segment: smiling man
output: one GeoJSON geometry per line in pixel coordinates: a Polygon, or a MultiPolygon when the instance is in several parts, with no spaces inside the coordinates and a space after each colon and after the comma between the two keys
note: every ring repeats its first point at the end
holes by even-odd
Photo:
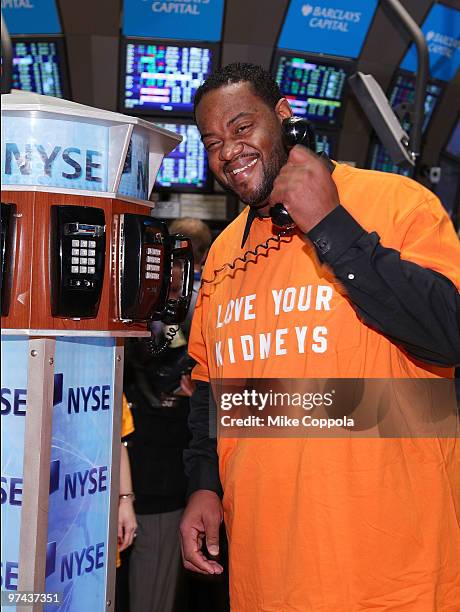
{"type": "Polygon", "coordinates": [[[198,384],[192,402],[190,425],[193,439],[184,459],[189,478],[189,501],[181,525],[182,552],[186,568],[206,574],[222,573],[218,560],[220,523],[224,520],[229,539],[231,607],[234,612],[351,612],[369,610],[408,612],[454,612],[460,600],[459,455],[455,439],[360,438],[336,439],[305,438],[213,439],[209,436],[210,381],[240,378],[350,378],[449,378],[460,359],[459,273],[460,247],[452,225],[435,196],[420,185],[403,177],[355,169],[320,158],[300,146],[284,149],[281,123],[293,113],[270,75],[255,65],[234,63],[213,74],[195,94],[195,115],[215,178],[249,206],[216,240],[207,259],[188,350],[197,363],[193,375],[198,384]],[[297,227],[254,256],[243,256],[279,232],[268,215],[271,205],[283,203],[297,227]],[[202,553],[204,540],[210,555],[202,553]]]}

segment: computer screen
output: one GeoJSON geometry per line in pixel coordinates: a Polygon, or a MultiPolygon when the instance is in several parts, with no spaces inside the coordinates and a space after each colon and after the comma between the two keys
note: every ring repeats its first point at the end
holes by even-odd
{"type": "Polygon", "coordinates": [[[318,57],[286,52],[278,50],[275,54],[272,64],[272,72],[280,88],[281,92],[289,101],[295,115],[310,119],[314,124],[323,125],[338,125],[340,120],[343,109],[346,81],[351,71],[351,63],[346,61],[340,62],[330,62],[318,57]]]}
{"type": "Polygon", "coordinates": [[[182,141],[169,155],[165,157],[157,175],[156,188],[161,191],[209,192],[212,188],[212,178],[208,166],[206,151],[201,141],[200,134],[195,124],[182,122],[168,123],[154,123],[160,127],[176,132],[183,137],[182,141]]]}
{"type": "Polygon", "coordinates": [[[137,114],[190,116],[193,111],[193,98],[197,89],[218,63],[219,45],[193,42],[125,39],[122,48],[122,61],[121,98],[120,107],[122,111],[137,114]]]}
{"type": "Polygon", "coordinates": [[[334,157],[336,154],[336,148],[338,135],[336,133],[323,131],[317,129],[315,130],[316,152],[319,153],[325,153],[329,157],[334,157]]]}
{"type": "Polygon", "coordinates": [[[369,160],[367,166],[371,169],[385,172],[389,172],[411,177],[413,176],[413,170],[411,167],[407,168],[394,163],[382,144],[377,138],[374,138],[371,143],[369,156],[369,160]]]}
{"type": "Polygon", "coordinates": [[[460,117],[457,121],[455,126],[449,138],[448,142],[446,146],[446,152],[460,161],[460,117]]]}
{"type": "MultiPolygon", "coordinates": [[[[411,104],[414,102],[415,90],[415,76],[411,74],[402,71],[398,71],[390,88],[389,101],[392,109],[401,104],[411,104]]],[[[426,130],[430,121],[438,101],[442,93],[443,89],[442,84],[434,81],[427,82],[426,95],[424,105],[424,121],[422,127],[422,133],[426,130]]],[[[407,122],[403,122],[403,126],[406,131],[410,130],[410,124],[407,122]]]]}
{"type": "Polygon", "coordinates": [[[62,38],[44,38],[12,38],[13,61],[12,88],[61,98],[69,98],[70,94],[68,86],[66,64],[66,57],[64,43],[62,38]]]}

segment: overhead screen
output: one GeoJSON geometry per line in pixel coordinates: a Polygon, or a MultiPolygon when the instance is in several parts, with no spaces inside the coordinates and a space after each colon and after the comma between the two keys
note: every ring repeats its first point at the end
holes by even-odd
{"type": "MultiPolygon", "coordinates": [[[[398,70],[390,87],[390,92],[388,96],[391,107],[395,109],[402,104],[411,104],[414,102],[415,90],[415,76],[405,71],[398,70]]],[[[413,172],[409,169],[403,168],[394,163],[379,140],[375,137],[371,142],[368,159],[368,165],[371,169],[402,174],[411,176],[413,172]]],[[[422,126],[422,134],[426,131],[443,90],[443,84],[438,81],[431,81],[427,84],[426,95],[424,105],[424,118],[422,126]]],[[[407,133],[410,133],[411,127],[410,123],[407,119],[402,121],[402,126],[407,133]]]]}
{"type": "Polygon", "coordinates": [[[447,144],[445,150],[448,154],[460,161],[460,117],[457,121],[455,126],[450,136],[447,144]]]}
{"type": "Polygon", "coordinates": [[[62,39],[53,37],[47,38],[42,37],[38,38],[12,38],[13,56],[13,63],[12,88],[62,98],[70,98],[67,76],[65,47],[62,39]]]}
{"type": "Polygon", "coordinates": [[[317,125],[332,126],[339,126],[343,110],[346,81],[351,71],[352,64],[346,61],[336,62],[320,60],[317,56],[310,56],[277,50],[272,65],[272,72],[280,88],[281,92],[289,101],[295,115],[307,118],[317,125]]]}
{"type": "Polygon", "coordinates": [[[212,178],[209,171],[206,152],[197,127],[191,123],[178,122],[172,123],[159,123],[155,122],[158,126],[175,132],[181,135],[184,140],[169,155],[165,157],[158,173],[156,184],[156,188],[161,191],[178,191],[202,193],[211,191],[212,185],[212,178]]]}
{"type": "Polygon", "coordinates": [[[125,39],[122,54],[122,63],[124,67],[121,84],[121,94],[120,107],[122,111],[135,114],[191,116],[193,109],[193,98],[197,89],[217,64],[219,48],[218,44],[209,44],[179,41],[161,41],[130,39],[125,39]]]}

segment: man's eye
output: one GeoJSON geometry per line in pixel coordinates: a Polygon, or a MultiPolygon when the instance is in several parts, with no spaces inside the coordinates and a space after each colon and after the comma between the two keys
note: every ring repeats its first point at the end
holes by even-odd
{"type": "Polygon", "coordinates": [[[215,142],[210,142],[212,143],[207,143],[205,144],[205,148],[207,151],[211,149],[217,145],[219,143],[215,142]]]}
{"type": "Polygon", "coordinates": [[[241,133],[245,131],[251,127],[250,124],[246,124],[239,126],[237,129],[237,133],[241,133]]]}

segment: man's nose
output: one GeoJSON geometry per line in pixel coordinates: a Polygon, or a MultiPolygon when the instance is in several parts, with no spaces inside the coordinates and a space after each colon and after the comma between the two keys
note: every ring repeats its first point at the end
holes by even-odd
{"type": "Polygon", "coordinates": [[[243,143],[239,141],[226,140],[221,148],[219,156],[222,161],[230,161],[239,155],[243,152],[244,147],[243,143]]]}

